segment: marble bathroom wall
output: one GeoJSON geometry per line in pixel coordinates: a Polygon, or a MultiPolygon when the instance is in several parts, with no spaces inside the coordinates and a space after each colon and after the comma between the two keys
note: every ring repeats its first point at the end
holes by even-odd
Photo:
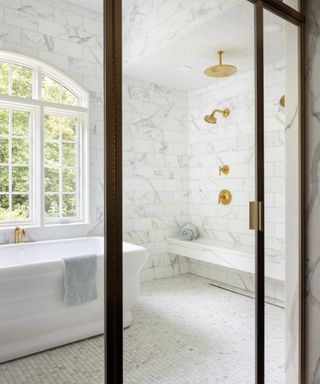
{"type": "MultiPolygon", "coordinates": [[[[201,237],[253,246],[253,232],[249,231],[248,216],[248,202],[254,198],[254,75],[252,71],[189,93],[126,77],[124,84],[124,240],[144,245],[149,251],[150,259],[142,274],[142,280],[164,277],[188,271],[186,261],[167,252],[167,239],[178,236],[178,228],[187,222],[192,222],[199,228],[201,237]],[[226,108],[231,110],[230,118],[225,119],[219,115],[217,125],[208,125],[202,118],[214,108],[226,108]],[[225,188],[233,192],[233,203],[229,206],[218,205],[218,192],[225,188]],[[219,175],[219,165],[230,165],[230,175],[219,175]]],[[[266,139],[267,237],[266,241],[269,248],[284,256],[284,209],[285,177],[283,164],[285,153],[284,113],[278,101],[284,93],[284,63],[280,62],[268,67],[266,74],[266,139]]],[[[191,271],[196,274],[199,265],[194,265],[191,271]]]]}
{"type": "Polygon", "coordinates": [[[123,9],[123,33],[124,55],[123,59],[125,65],[137,61],[170,43],[175,39],[195,29],[200,25],[207,21],[211,20],[239,3],[243,2],[243,0],[167,0],[157,1],[135,0],[126,0],[123,9]]]}
{"type": "MultiPolygon", "coordinates": [[[[255,126],[254,71],[243,74],[216,81],[208,87],[189,93],[189,129],[190,149],[189,172],[189,207],[190,219],[199,229],[202,237],[223,241],[254,246],[254,234],[249,228],[248,202],[254,200],[255,182],[255,126]],[[209,124],[204,121],[204,116],[216,108],[230,108],[230,117],[224,118],[221,114],[217,113],[217,124],[209,124]],[[228,205],[218,204],[219,191],[228,189],[232,194],[232,203],[228,205]],[[228,165],[230,169],[229,175],[219,174],[219,166],[228,165]]],[[[265,140],[265,165],[266,209],[265,215],[266,223],[266,247],[284,255],[285,246],[285,116],[283,108],[279,104],[279,99],[285,92],[285,70],[283,61],[266,67],[265,82],[265,127],[266,131],[265,140]]]]}
{"type": "MultiPolygon", "coordinates": [[[[69,76],[87,90],[90,96],[90,224],[65,225],[41,228],[27,228],[28,239],[39,240],[103,234],[103,106],[102,102],[103,88],[103,45],[102,36],[103,30],[102,15],[63,0],[15,0],[9,1],[1,0],[0,5],[0,49],[14,52],[38,59],[55,67],[69,76]]],[[[13,230],[0,230],[0,243],[13,241],[13,230]]]]}
{"type": "Polygon", "coordinates": [[[307,185],[308,190],[307,211],[307,288],[306,296],[307,304],[307,321],[306,325],[307,335],[307,378],[306,383],[311,384],[320,384],[320,329],[319,325],[320,321],[320,238],[319,233],[320,211],[320,96],[320,78],[319,74],[320,62],[320,2],[317,0],[309,0],[307,10],[307,35],[306,33],[307,53],[306,83],[307,89],[307,185]]]}
{"type": "Polygon", "coordinates": [[[188,139],[187,116],[187,93],[138,80],[124,77],[123,128],[124,132],[123,147],[124,193],[123,215],[124,229],[124,240],[145,246],[149,252],[149,261],[142,272],[141,280],[149,280],[188,272],[188,264],[184,259],[167,253],[167,239],[178,235],[178,228],[188,220],[188,139]]]}

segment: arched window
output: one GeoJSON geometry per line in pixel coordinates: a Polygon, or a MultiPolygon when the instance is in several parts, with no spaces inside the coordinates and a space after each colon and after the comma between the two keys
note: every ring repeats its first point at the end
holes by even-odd
{"type": "Polygon", "coordinates": [[[88,113],[89,97],[86,91],[63,73],[46,64],[27,57],[7,52],[0,51],[0,227],[20,224],[31,225],[44,225],[62,223],[84,222],[87,218],[87,213],[88,141],[88,113]]]}

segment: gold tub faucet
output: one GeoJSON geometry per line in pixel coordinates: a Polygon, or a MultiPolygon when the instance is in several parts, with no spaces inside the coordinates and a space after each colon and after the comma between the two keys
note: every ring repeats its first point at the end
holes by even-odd
{"type": "Polygon", "coordinates": [[[26,239],[26,232],[24,228],[22,227],[16,227],[14,233],[14,239],[16,244],[17,244],[26,239]]]}

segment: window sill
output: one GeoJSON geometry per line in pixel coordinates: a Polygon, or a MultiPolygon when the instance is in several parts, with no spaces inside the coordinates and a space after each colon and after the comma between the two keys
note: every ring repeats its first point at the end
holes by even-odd
{"type": "Polygon", "coordinates": [[[82,222],[56,223],[45,223],[41,226],[37,224],[29,223],[21,223],[11,224],[7,226],[6,225],[0,226],[0,232],[5,231],[10,231],[14,230],[18,227],[22,227],[28,230],[37,230],[55,228],[61,228],[65,227],[66,228],[75,227],[75,228],[83,226],[88,226],[93,223],[91,223],[88,221],[80,221],[82,222]]]}
{"type": "Polygon", "coordinates": [[[91,224],[90,222],[86,221],[81,221],[77,222],[47,222],[42,225],[44,226],[39,227],[39,226],[36,228],[46,228],[67,227],[76,226],[74,227],[83,226],[87,226],[91,224]]]}

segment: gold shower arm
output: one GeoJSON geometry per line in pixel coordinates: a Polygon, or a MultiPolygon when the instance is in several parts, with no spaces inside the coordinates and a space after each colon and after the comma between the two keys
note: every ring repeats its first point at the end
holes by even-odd
{"type": "Polygon", "coordinates": [[[213,111],[210,115],[210,117],[214,118],[216,113],[220,113],[224,116],[223,117],[227,118],[230,114],[230,110],[227,108],[223,109],[224,110],[220,109],[214,109],[213,111]]]}

